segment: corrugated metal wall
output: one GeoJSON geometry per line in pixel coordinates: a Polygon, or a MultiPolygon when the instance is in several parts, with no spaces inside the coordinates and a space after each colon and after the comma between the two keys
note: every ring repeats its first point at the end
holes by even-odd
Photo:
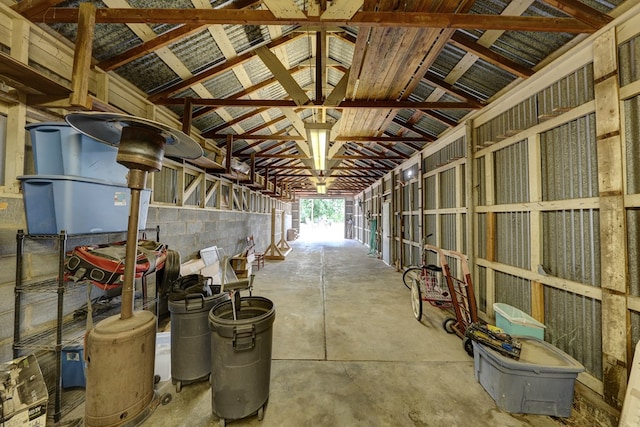
{"type": "Polygon", "coordinates": [[[544,297],[545,301],[545,340],[560,348],[581,362],[589,373],[602,380],[602,346],[601,342],[602,332],[601,321],[602,315],[601,302],[597,300],[562,290],[549,287],[545,287],[544,297]]]}
{"type": "MultiPolygon", "coordinates": [[[[545,339],[571,355],[584,365],[590,386],[603,379],[602,320],[601,284],[609,278],[601,276],[600,205],[596,132],[596,114],[593,65],[587,58],[578,56],[581,64],[570,64],[548,73],[548,87],[539,80],[527,88],[517,104],[498,105],[473,117],[470,132],[474,139],[473,176],[469,178],[465,137],[437,142],[439,149],[426,148],[421,166],[422,194],[413,182],[403,188],[393,190],[394,198],[402,197],[403,205],[394,210],[404,212],[403,265],[418,264],[420,235],[435,234],[427,243],[473,255],[472,272],[479,310],[491,315],[493,302],[504,302],[536,316],[547,325],[545,339]],[[467,227],[466,190],[473,188],[475,204],[470,231],[467,227]],[[466,242],[467,232],[472,232],[476,241],[466,242]],[[420,196],[425,205],[419,210],[420,196]]],[[[627,299],[632,346],[640,340],[640,173],[640,96],[637,82],[640,78],[640,36],[623,42],[618,51],[622,105],[623,147],[627,254],[628,276],[629,295],[627,299]]],[[[430,254],[427,262],[437,263],[436,255],[430,254]]]]}

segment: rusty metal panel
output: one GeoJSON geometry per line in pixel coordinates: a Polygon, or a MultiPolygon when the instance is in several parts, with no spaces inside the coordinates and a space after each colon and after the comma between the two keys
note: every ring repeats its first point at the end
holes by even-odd
{"type": "Polygon", "coordinates": [[[595,114],[590,114],[543,133],[540,136],[541,145],[542,193],[544,201],[594,197],[598,196],[597,166],[595,124],[595,114]]]}
{"type": "Polygon", "coordinates": [[[600,301],[566,291],[544,286],[545,306],[545,340],[569,354],[584,365],[587,372],[602,381],[602,345],[601,341],[602,333],[602,309],[600,301]]]}
{"type": "Polygon", "coordinates": [[[528,148],[527,140],[523,140],[495,152],[495,198],[497,204],[520,203],[529,201],[529,171],[528,148]]]}
{"type": "Polygon", "coordinates": [[[553,212],[543,212],[542,216],[543,264],[542,268],[545,274],[555,276],[593,286],[600,287],[600,246],[599,223],[599,211],[591,209],[583,210],[569,210],[553,212]]]}
{"type": "Polygon", "coordinates": [[[529,212],[496,213],[496,261],[525,269],[530,269],[530,216],[529,212]]]}

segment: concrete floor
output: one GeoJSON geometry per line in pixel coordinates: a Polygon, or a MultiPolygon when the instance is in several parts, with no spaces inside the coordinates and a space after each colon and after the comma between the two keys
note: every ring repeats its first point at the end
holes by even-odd
{"type": "MultiPolygon", "coordinates": [[[[446,333],[441,325],[448,313],[425,304],[425,315],[420,323],[412,315],[409,290],[402,285],[401,275],[379,260],[367,255],[367,248],[355,241],[327,242],[310,242],[302,238],[292,243],[293,250],[284,261],[267,261],[265,267],[256,272],[254,294],[272,299],[276,308],[276,318],[273,327],[272,369],[268,404],[261,422],[254,416],[226,422],[234,426],[488,426],[558,426],[566,424],[546,416],[510,414],[500,410],[474,377],[473,359],[464,352],[460,338],[446,333]]],[[[179,394],[169,380],[158,383],[159,394],[170,392],[173,397],[169,404],[157,408],[143,425],[158,427],[201,427],[218,425],[211,414],[211,391],[207,381],[185,385],[179,394]]],[[[82,407],[66,418],[82,416],[82,407]]]]}

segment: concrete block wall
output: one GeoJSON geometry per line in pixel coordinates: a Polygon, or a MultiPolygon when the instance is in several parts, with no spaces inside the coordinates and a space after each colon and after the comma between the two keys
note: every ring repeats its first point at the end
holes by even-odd
{"type": "Polygon", "coordinates": [[[160,225],[160,240],[170,248],[179,252],[181,257],[181,262],[198,257],[198,250],[212,246],[216,246],[223,249],[225,255],[232,256],[241,252],[245,247],[245,240],[247,236],[253,235],[257,250],[263,250],[269,245],[271,220],[270,214],[266,214],[232,211],[213,211],[187,208],[157,207],[151,206],[148,212],[147,225],[148,229],[160,225]]]}
{"type": "MultiPolygon", "coordinates": [[[[219,246],[229,257],[244,250],[244,239],[249,235],[253,235],[257,250],[265,250],[270,242],[271,214],[265,214],[231,211],[215,211],[192,208],[162,207],[149,207],[146,229],[160,227],[160,240],[180,253],[182,262],[198,256],[198,250],[211,246],[219,246]]],[[[22,198],[0,197],[0,361],[11,360],[13,353],[13,340],[16,262],[16,234],[18,229],[27,229],[22,198]]],[[[56,277],[58,270],[58,257],[59,249],[57,240],[24,239],[23,280],[40,280],[56,277]]],[[[57,306],[57,293],[48,292],[41,294],[24,294],[20,322],[21,332],[31,333],[53,328],[56,320],[57,306]]],[[[79,245],[109,243],[126,240],[126,233],[110,233],[85,236],[68,236],[66,244],[67,252],[79,245]]],[[[69,314],[86,304],[87,295],[85,285],[78,288],[71,288],[65,293],[64,312],[69,314]]],[[[94,286],[91,296],[96,298],[101,292],[94,286]]],[[[146,237],[155,240],[155,231],[149,231],[146,237]]],[[[286,227],[291,227],[291,215],[286,216],[286,227]]]]}

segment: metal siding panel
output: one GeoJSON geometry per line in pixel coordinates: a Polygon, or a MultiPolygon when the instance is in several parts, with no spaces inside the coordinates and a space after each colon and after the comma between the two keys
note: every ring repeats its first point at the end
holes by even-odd
{"type": "Polygon", "coordinates": [[[440,173],[440,190],[439,194],[440,198],[439,204],[439,208],[454,208],[456,200],[456,184],[455,169],[451,169],[447,170],[440,173]]]}
{"type": "Polygon", "coordinates": [[[441,214],[440,217],[441,230],[440,243],[441,248],[449,250],[457,250],[456,245],[456,214],[441,214]]]}
{"type": "Polygon", "coordinates": [[[541,134],[542,193],[544,201],[592,197],[598,197],[597,164],[595,129],[595,114],[590,114],[541,134]]]}
{"type": "Polygon", "coordinates": [[[599,214],[598,210],[568,210],[553,212],[543,212],[542,216],[543,252],[543,268],[547,274],[589,285],[599,287],[601,279],[600,274],[600,251],[599,214]]]}
{"type": "Polygon", "coordinates": [[[528,177],[529,173],[528,160],[528,145],[527,140],[523,140],[517,143],[495,152],[496,188],[496,203],[501,204],[529,202],[529,186],[528,177]]]}
{"type": "Polygon", "coordinates": [[[545,341],[549,342],[569,354],[585,366],[587,372],[602,381],[602,345],[601,341],[602,333],[602,309],[600,301],[555,288],[545,287],[544,291],[545,303],[545,341]]]}
{"type": "Polygon", "coordinates": [[[435,176],[428,176],[425,180],[425,187],[424,191],[425,195],[425,209],[430,210],[436,209],[436,191],[435,185],[436,181],[435,176]]]}
{"type": "Polygon", "coordinates": [[[640,296],[640,257],[638,256],[640,248],[640,209],[627,209],[627,247],[628,253],[627,257],[628,261],[628,275],[629,293],[633,296],[640,296]]]}
{"type": "Polygon", "coordinates": [[[496,213],[496,261],[506,264],[525,269],[530,269],[530,214],[527,212],[512,212],[508,213],[496,213]]]}
{"type": "Polygon", "coordinates": [[[495,301],[505,303],[519,309],[527,314],[531,314],[531,283],[529,280],[497,271],[495,273],[495,301]]]}
{"type": "Polygon", "coordinates": [[[624,118],[624,133],[626,152],[626,162],[627,194],[636,194],[640,193],[640,103],[640,96],[637,96],[625,101],[623,110],[624,118]]]}

